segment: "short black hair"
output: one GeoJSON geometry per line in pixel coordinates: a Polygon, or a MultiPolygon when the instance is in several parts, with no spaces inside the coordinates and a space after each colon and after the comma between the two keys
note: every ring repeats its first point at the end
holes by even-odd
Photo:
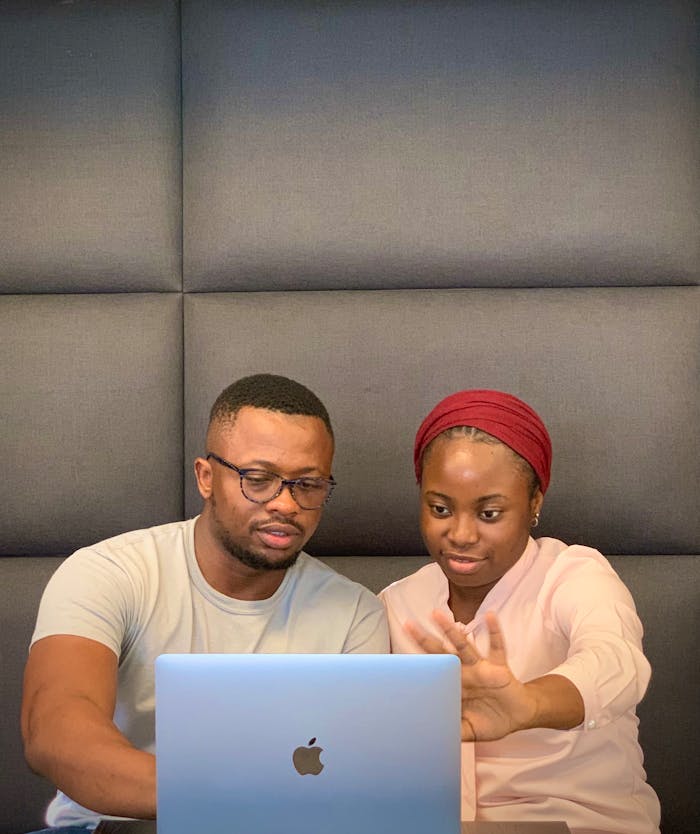
{"type": "Polygon", "coordinates": [[[244,407],[253,407],[287,414],[318,417],[324,422],[332,439],[334,437],[330,418],[326,408],[317,396],[309,389],[300,383],[283,376],[265,373],[246,376],[232,383],[219,394],[210,411],[210,426],[213,422],[224,421],[234,422],[239,411],[244,407]]]}

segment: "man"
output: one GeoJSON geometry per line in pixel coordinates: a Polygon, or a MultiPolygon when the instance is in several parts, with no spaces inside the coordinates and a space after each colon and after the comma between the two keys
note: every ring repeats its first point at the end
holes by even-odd
{"type": "Polygon", "coordinates": [[[154,659],[163,652],[387,652],[388,636],[382,605],[371,593],[300,551],[315,530],[335,484],[330,471],[335,443],[326,408],[309,389],[285,377],[263,374],[242,378],[223,391],[212,407],[204,456],[195,459],[194,470],[205,508],[195,519],[127,533],[75,552],[58,570],[43,595],[25,674],[22,723],[26,760],[35,771],[48,777],[60,790],[46,813],[48,825],[93,827],[100,818],[120,817],[155,818],[156,806],[154,743],[154,659]]]}

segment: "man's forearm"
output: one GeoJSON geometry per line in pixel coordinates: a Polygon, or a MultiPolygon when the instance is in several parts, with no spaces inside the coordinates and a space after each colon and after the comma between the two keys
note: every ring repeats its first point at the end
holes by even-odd
{"type": "Polygon", "coordinates": [[[97,709],[81,699],[81,703],[65,704],[42,715],[30,716],[25,741],[25,755],[31,768],[51,780],[57,787],[72,799],[97,813],[146,819],[156,818],[156,780],[155,757],[132,746],[113,724],[106,722],[97,709]]]}

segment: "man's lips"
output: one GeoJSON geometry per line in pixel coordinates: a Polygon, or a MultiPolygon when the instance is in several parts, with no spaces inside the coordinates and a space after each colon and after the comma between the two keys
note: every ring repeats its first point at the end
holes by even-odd
{"type": "Polygon", "coordinates": [[[296,539],[301,536],[302,532],[296,525],[288,523],[270,523],[255,527],[255,531],[265,546],[274,549],[288,549],[296,539]]]}

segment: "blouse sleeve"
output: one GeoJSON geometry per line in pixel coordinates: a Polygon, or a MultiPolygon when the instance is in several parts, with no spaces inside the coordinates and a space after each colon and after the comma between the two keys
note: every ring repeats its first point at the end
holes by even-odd
{"type": "Polygon", "coordinates": [[[561,568],[555,572],[548,590],[548,604],[549,626],[568,638],[569,648],[567,659],[549,672],[564,676],[576,686],[585,702],[585,717],[580,729],[587,731],[611,722],[637,705],[643,697],[649,682],[651,670],[642,650],[643,629],[630,593],[609,564],[597,551],[577,546],[560,553],[557,561],[561,568]]]}

